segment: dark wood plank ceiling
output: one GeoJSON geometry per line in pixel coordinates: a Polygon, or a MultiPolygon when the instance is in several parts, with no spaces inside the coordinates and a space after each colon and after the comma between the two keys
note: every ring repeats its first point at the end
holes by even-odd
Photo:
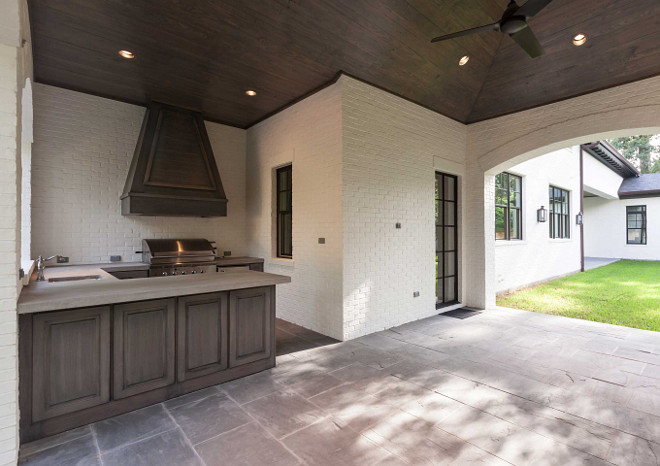
{"type": "Polygon", "coordinates": [[[477,121],[653,75],[660,74],[660,6],[659,0],[556,0],[530,22],[547,53],[532,61],[508,38],[494,32],[431,45],[431,37],[498,20],[508,0],[265,0],[261,1],[199,0],[193,2],[136,0],[30,0],[36,81],[139,104],[154,100],[201,111],[207,119],[245,128],[328,82],[341,70],[462,122],[477,121]],[[569,40],[576,32],[586,32],[590,40],[581,48],[572,47],[569,40]],[[134,51],[135,60],[120,59],[118,49],[134,51]],[[470,55],[468,66],[456,66],[460,56],[470,55]],[[245,89],[257,90],[257,97],[245,96],[245,89]]]}

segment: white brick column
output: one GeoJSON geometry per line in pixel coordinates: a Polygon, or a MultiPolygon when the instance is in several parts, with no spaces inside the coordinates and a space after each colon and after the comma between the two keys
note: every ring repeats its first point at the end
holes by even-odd
{"type": "Polygon", "coordinates": [[[16,306],[18,295],[18,278],[20,241],[19,237],[19,217],[20,153],[18,116],[18,51],[16,47],[0,44],[0,465],[15,464],[17,459],[18,441],[18,410],[17,397],[18,393],[17,330],[17,315],[16,306]]]}

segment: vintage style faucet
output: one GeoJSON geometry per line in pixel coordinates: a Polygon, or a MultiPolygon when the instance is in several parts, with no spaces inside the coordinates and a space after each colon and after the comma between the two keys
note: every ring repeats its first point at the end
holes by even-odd
{"type": "Polygon", "coordinates": [[[37,276],[36,281],[45,281],[44,273],[46,266],[46,262],[47,262],[55,258],[57,258],[61,256],[59,255],[55,255],[48,258],[44,258],[43,256],[39,256],[37,259],[37,276]]]}

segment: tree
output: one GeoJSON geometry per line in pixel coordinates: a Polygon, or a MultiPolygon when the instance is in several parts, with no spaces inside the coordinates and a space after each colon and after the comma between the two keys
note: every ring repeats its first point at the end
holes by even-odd
{"type": "Polygon", "coordinates": [[[636,166],[642,174],[651,173],[656,173],[660,172],[660,148],[656,145],[652,144],[651,141],[654,135],[639,135],[613,139],[608,141],[628,160],[636,166]]]}

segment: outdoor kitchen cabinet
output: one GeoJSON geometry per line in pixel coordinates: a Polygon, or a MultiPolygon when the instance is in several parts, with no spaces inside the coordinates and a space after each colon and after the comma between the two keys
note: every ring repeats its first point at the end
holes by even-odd
{"type": "Polygon", "coordinates": [[[225,370],[228,365],[227,359],[228,349],[228,299],[229,293],[225,292],[180,297],[178,301],[177,318],[177,343],[178,381],[182,382],[194,378],[225,370]]]}
{"type": "Polygon", "coordinates": [[[230,340],[229,363],[233,367],[262,359],[268,359],[271,355],[271,339],[275,337],[270,333],[271,325],[271,289],[264,287],[232,291],[230,295],[229,315],[230,323],[230,340]]]}
{"type": "Polygon", "coordinates": [[[31,367],[34,381],[31,402],[33,420],[38,421],[80,410],[108,402],[110,390],[109,384],[110,376],[110,306],[96,307],[50,313],[44,313],[34,316],[32,328],[34,345],[32,349],[32,363],[31,367]]]}
{"type": "Polygon", "coordinates": [[[175,298],[114,305],[113,329],[113,398],[118,399],[174,384],[175,373],[175,298]]]}
{"type": "Polygon", "coordinates": [[[144,407],[193,391],[256,373],[275,366],[275,286],[258,287],[67,310],[49,311],[20,315],[19,349],[20,367],[21,441],[26,442],[144,407]]]}

